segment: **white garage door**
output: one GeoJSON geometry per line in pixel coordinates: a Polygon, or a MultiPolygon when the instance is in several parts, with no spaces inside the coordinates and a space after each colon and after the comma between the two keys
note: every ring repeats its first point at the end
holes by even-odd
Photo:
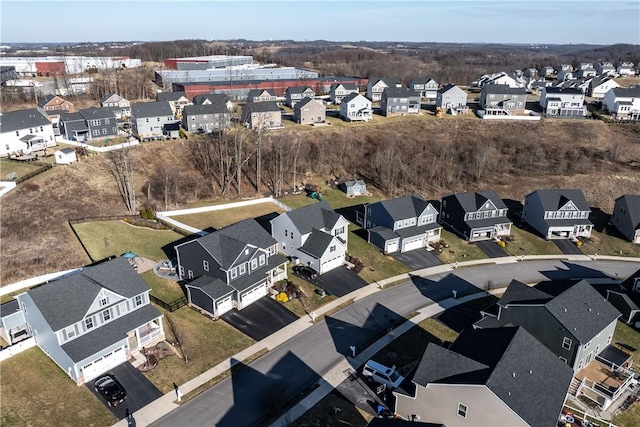
{"type": "Polygon", "coordinates": [[[225,298],[217,303],[217,315],[220,316],[225,313],[231,310],[233,306],[232,305],[232,297],[230,294],[229,296],[225,298]]]}
{"type": "Polygon", "coordinates": [[[95,360],[91,363],[84,366],[82,370],[85,382],[87,382],[97,377],[103,373],[127,361],[126,352],[124,346],[111,352],[107,353],[95,360]]]}
{"type": "Polygon", "coordinates": [[[256,287],[248,292],[241,295],[242,306],[243,308],[254,302],[262,297],[267,295],[267,287],[265,282],[261,285],[256,287]]]}
{"type": "Polygon", "coordinates": [[[424,240],[425,239],[422,238],[418,239],[411,240],[405,241],[403,241],[403,252],[404,252],[417,249],[424,247],[424,240]]]}
{"type": "Polygon", "coordinates": [[[343,263],[343,259],[342,255],[337,257],[329,260],[322,263],[320,272],[323,273],[327,272],[333,269],[340,267],[343,263]]]}
{"type": "Polygon", "coordinates": [[[397,241],[389,242],[387,245],[387,252],[389,253],[393,253],[397,251],[398,249],[398,241],[396,240],[397,241]]]}

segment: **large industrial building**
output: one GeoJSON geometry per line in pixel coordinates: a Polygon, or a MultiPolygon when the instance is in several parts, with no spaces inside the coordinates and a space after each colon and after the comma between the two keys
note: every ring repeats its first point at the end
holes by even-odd
{"type": "Polygon", "coordinates": [[[84,72],[91,69],[105,70],[119,68],[133,68],[142,66],[140,59],[133,59],[127,56],[111,57],[64,56],[45,56],[41,57],[0,57],[0,66],[13,66],[18,76],[53,76],[65,74],[76,74],[84,72]]]}
{"type": "Polygon", "coordinates": [[[253,56],[239,56],[217,55],[210,56],[205,56],[164,59],[165,68],[175,70],[203,70],[217,68],[222,68],[232,66],[244,65],[253,63],[253,56]]]}

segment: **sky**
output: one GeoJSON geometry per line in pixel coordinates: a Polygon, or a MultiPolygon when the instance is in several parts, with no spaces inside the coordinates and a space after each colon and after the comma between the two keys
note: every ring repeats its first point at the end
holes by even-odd
{"type": "Polygon", "coordinates": [[[484,0],[462,1],[423,0],[403,1],[375,0],[288,0],[284,1],[162,0],[85,0],[60,1],[0,0],[0,44],[23,42],[93,42],[116,41],[159,41],[185,39],[225,40],[229,39],[266,40],[290,39],[294,40],[443,42],[464,43],[593,44],[640,43],[640,0],[603,0],[595,1],[573,0],[484,0]]]}

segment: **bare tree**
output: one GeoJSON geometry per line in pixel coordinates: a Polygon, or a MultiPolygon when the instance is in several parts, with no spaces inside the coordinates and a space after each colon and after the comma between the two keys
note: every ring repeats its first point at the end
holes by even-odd
{"type": "Polygon", "coordinates": [[[110,160],[107,164],[109,171],[115,178],[118,190],[123,200],[128,211],[132,214],[136,212],[136,200],[134,180],[134,170],[133,161],[129,153],[129,148],[124,148],[120,150],[110,151],[106,157],[110,160]]]}

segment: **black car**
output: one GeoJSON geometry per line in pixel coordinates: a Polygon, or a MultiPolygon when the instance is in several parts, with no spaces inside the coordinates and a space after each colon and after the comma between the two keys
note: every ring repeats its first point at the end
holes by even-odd
{"type": "Polygon", "coordinates": [[[299,276],[308,280],[313,280],[317,279],[318,275],[318,272],[314,269],[310,267],[306,266],[297,265],[292,268],[293,272],[299,276]]]}
{"type": "Polygon", "coordinates": [[[126,397],[126,391],[120,382],[112,375],[107,374],[97,379],[94,383],[94,387],[97,393],[104,397],[110,406],[115,407],[124,401],[126,397]]]}

